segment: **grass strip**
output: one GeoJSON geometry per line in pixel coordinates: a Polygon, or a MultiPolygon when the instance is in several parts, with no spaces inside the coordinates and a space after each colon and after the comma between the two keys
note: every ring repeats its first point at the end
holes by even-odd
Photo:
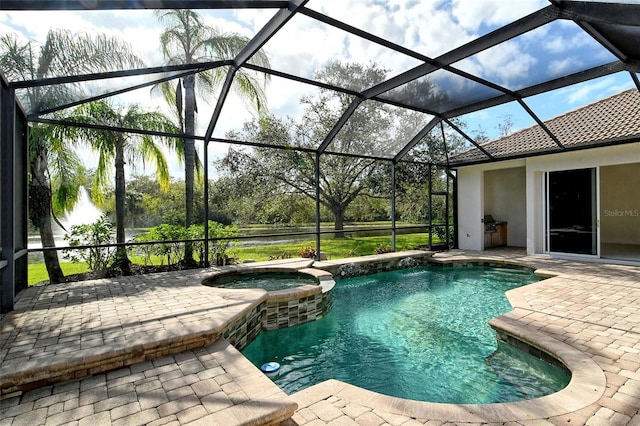
{"type": "MultiPolygon", "coordinates": [[[[323,236],[321,240],[321,251],[327,255],[328,259],[335,259],[376,254],[376,249],[385,246],[385,250],[391,248],[391,236],[351,237],[338,238],[323,236]]],[[[228,251],[229,256],[237,258],[239,262],[250,260],[258,262],[278,258],[298,257],[301,250],[308,247],[315,248],[315,238],[310,240],[278,244],[268,244],[256,246],[236,247],[228,251]]],[[[396,251],[411,250],[419,245],[428,244],[428,233],[398,235],[396,239],[396,251]]],[[[28,264],[28,284],[32,285],[49,280],[44,263],[28,264]]],[[[89,272],[88,267],[85,263],[59,262],[65,275],[89,272]]],[[[143,265],[143,257],[131,256],[130,260],[135,263],[143,265]]],[[[151,259],[154,265],[162,265],[161,258],[154,255],[151,259]]],[[[434,244],[440,242],[434,235],[434,244]]]]}

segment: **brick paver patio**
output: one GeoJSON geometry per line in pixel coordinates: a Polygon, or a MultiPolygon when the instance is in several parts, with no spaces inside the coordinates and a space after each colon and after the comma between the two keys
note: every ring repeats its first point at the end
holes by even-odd
{"type": "Polygon", "coordinates": [[[492,325],[548,350],[571,365],[574,376],[567,390],[535,401],[474,406],[426,403],[384,396],[333,380],[287,396],[220,336],[225,326],[263,300],[266,292],[253,290],[234,291],[207,288],[199,284],[209,271],[192,271],[30,288],[20,295],[16,310],[3,318],[0,351],[3,397],[0,409],[0,425],[75,424],[173,424],[236,425],[282,424],[286,426],[359,425],[527,424],[600,425],[640,425],[640,267],[560,260],[541,256],[524,256],[521,251],[503,250],[482,252],[454,251],[435,255],[435,261],[460,262],[481,258],[491,263],[516,262],[538,268],[538,274],[554,277],[507,293],[514,311],[492,321],[492,325]]]}

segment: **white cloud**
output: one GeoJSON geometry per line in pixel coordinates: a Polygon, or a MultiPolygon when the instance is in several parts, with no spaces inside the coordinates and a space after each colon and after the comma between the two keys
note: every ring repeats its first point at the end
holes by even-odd
{"type": "Polygon", "coordinates": [[[571,57],[565,57],[565,58],[557,60],[550,61],[548,65],[549,76],[559,76],[573,69],[576,69],[576,64],[579,64],[580,62],[579,58],[571,57]]]}
{"type": "Polygon", "coordinates": [[[583,31],[572,22],[567,23],[554,23],[553,31],[548,30],[544,33],[538,30],[535,34],[539,37],[536,42],[541,43],[544,50],[553,54],[563,54],[567,52],[572,52],[586,47],[593,48],[598,46],[598,43],[591,37],[583,31]]]}
{"type": "Polygon", "coordinates": [[[481,52],[473,57],[454,65],[468,72],[477,74],[500,85],[510,88],[528,77],[532,68],[536,64],[537,59],[524,51],[519,43],[515,41],[509,41],[496,46],[486,51],[481,52]]]}
{"type": "Polygon", "coordinates": [[[538,10],[549,4],[544,0],[520,0],[506,4],[505,0],[452,0],[452,14],[460,25],[466,30],[476,32],[482,25],[491,26],[503,25],[525,16],[538,10]]]}
{"type": "Polygon", "coordinates": [[[432,57],[436,57],[452,49],[460,46],[466,43],[472,39],[472,35],[465,29],[460,26],[452,20],[448,12],[443,10],[433,10],[426,14],[421,13],[411,18],[410,22],[410,26],[414,28],[418,28],[418,36],[419,40],[415,48],[420,52],[432,57]]]}
{"type": "MultiPolygon", "coordinates": [[[[502,0],[367,0],[332,1],[310,0],[308,7],[428,56],[435,57],[464,44],[496,27],[513,21],[548,5],[548,0],[520,0],[513,2],[502,0]]],[[[391,70],[391,76],[419,64],[414,59],[298,14],[264,46],[274,69],[309,78],[330,60],[355,61],[366,63],[375,62],[391,70]]],[[[542,62],[555,77],[570,65],[566,50],[592,46],[595,42],[570,22],[559,21],[553,24],[553,33],[545,26],[494,48],[458,65],[470,73],[478,73],[488,79],[508,87],[526,77],[531,70],[542,62]],[[543,59],[537,54],[543,50],[549,54],[543,59]]],[[[101,12],[15,12],[0,14],[0,34],[10,30],[23,32],[27,38],[43,42],[49,28],[66,28],[107,33],[128,41],[150,66],[163,64],[164,60],[160,52],[159,37],[162,27],[151,11],[147,10],[101,12]]],[[[206,22],[252,38],[277,12],[273,9],[240,9],[236,10],[199,11],[206,22]]],[[[295,116],[300,113],[299,97],[316,89],[297,83],[274,78],[267,91],[270,110],[277,114],[295,116]]],[[[252,112],[232,93],[214,135],[223,136],[230,129],[238,127],[252,117],[252,112]]],[[[592,88],[581,88],[567,95],[565,102],[575,103],[602,90],[612,90],[605,85],[592,88]]],[[[218,97],[213,96],[208,104],[200,101],[199,132],[203,134],[218,97]]],[[[120,97],[126,101],[138,101],[155,109],[161,101],[152,99],[141,91],[120,97]]]]}
{"type": "Polygon", "coordinates": [[[543,45],[544,49],[549,52],[555,54],[565,52],[568,48],[566,41],[560,38],[548,38],[543,45]]]}
{"type": "Polygon", "coordinates": [[[633,82],[630,78],[620,79],[615,76],[610,76],[605,78],[575,86],[562,89],[557,92],[560,97],[564,98],[566,103],[570,105],[584,105],[597,99],[601,99],[605,97],[633,87],[633,82]]]}

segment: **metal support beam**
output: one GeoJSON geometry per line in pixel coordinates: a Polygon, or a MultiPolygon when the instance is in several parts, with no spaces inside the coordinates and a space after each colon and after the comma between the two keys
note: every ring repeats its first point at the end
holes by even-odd
{"type": "Polygon", "coordinates": [[[401,151],[394,157],[393,161],[397,162],[403,159],[428,133],[440,122],[440,118],[434,117],[426,126],[421,129],[401,151]]]}
{"type": "Polygon", "coordinates": [[[468,43],[456,49],[450,51],[436,58],[438,62],[449,65],[497,45],[547,24],[557,19],[560,13],[558,7],[554,5],[550,5],[546,7],[491,32],[468,43]]]}
{"type": "MultiPolygon", "coordinates": [[[[73,102],[67,103],[43,110],[32,112],[29,116],[30,119],[40,116],[50,114],[54,112],[70,108],[87,103],[115,96],[135,90],[151,86],[186,76],[195,73],[194,71],[188,71],[183,73],[163,77],[158,79],[121,89],[112,91],[82,99],[73,102]]],[[[196,72],[204,71],[202,69],[196,72]]]]}
{"type": "Polygon", "coordinates": [[[203,154],[204,160],[203,158],[204,166],[203,164],[204,172],[204,182],[203,195],[204,216],[203,220],[204,226],[204,263],[205,267],[210,267],[209,256],[209,228],[208,224],[209,218],[209,171],[208,152],[208,148],[209,142],[205,141],[204,145],[203,154]]]}
{"type": "MultiPolygon", "coordinates": [[[[579,83],[602,77],[626,70],[627,65],[620,61],[616,61],[611,63],[599,66],[586,70],[552,80],[536,85],[521,89],[513,93],[520,99],[532,96],[565,87],[579,83]]],[[[478,102],[444,112],[441,117],[451,118],[504,104],[514,100],[514,97],[506,94],[478,102]]]]}
{"type": "Polygon", "coordinates": [[[0,10],[111,10],[134,9],[233,9],[256,8],[262,9],[277,8],[285,8],[289,6],[290,1],[248,0],[136,0],[131,1],[115,0],[102,0],[98,1],[76,0],[3,0],[0,4],[0,10]]]}
{"type": "MultiPolygon", "coordinates": [[[[223,66],[233,65],[233,61],[229,60],[220,61],[200,62],[189,64],[168,65],[144,68],[102,72],[85,74],[70,75],[28,80],[17,81],[9,83],[9,88],[26,88],[37,87],[61,84],[70,84],[91,81],[154,74],[164,74],[175,73],[169,79],[177,78],[181,76],[199,72],[210,69],[214,69],[223,66]]],[[[153,83],[147,83],[148,86],[153,83]]]]}
{"type": "Polygon", "coordinates": [[[428,216],[429,223],[428,244],[429,250],[433,250],[433,211],[432,194],[433,190],[432,185],[433,187],[432,176],[432,166],[433,165],[429,164],[428,169],[428,216]]]}
{"type": "Polygon", "coordinates": [[[450,235],[449,231],[450,227],[450,191],[449,193],[450,185],[449,176],[445,171],[446,180],[446,184],[445,207],[445,238],[447,250],[449,250],[451,246],[450,235]]]}
{"type": "Polygon", "coordinates": [[[456,249],[459,247],[459,231],[458,222],[459,224],[458,215],[459,212],[458,207],[458,184],[457,177],[450,169],[446,171],[452,180],[452,188],[453,196],[452,194],[453,202],[453,216],[454,224],[453,222],[454,231],[454,235],[453,248],[456,249]]]}
{"type": "MultiPolygon", "coordinates": [[[[478,149],[486,156],[490,159],[494,159],[494,156],[487,151],[479,144],[474,140],[465,132],[448,119],[443,120],[453,129],[457,132],[464,138],[471,143],[478,149]]],[[[444,131],[442,131],[443,137],[444,139],[444,131]]]]}
{"type": "Polygon", "coordinates": [[[274,76],[321,88],[335,91],[340,93],[344,93],[356,97],[360,96],[359,92],[346,88],[307,78],[301,77],[296,75],[281,71],[263,67],[249,63],[245,63],[242,67],[274,76]]]}
{"type": "Polygon", "coordinates": [[[355,98],[350,104],[344,112],[338,121],[331,130],[320,145],[317,150],[318,154],[322,154],[326,149],[331,142],[348,121],[363,100],[360,98],[355,98]]]}
{"type": "Polygon", "coordinates": [[[446,136],[445,134],[443,122],[441,120],[440,125],[441,133],[443,144],[443,150],[445,154],[446,164],[449,165],[449,160],[448,149],[446,141],[446,136]]]}
{"type": "MultiPolygon", "coordinates": [[[[15,195],[16,165],[14,161],[15,155],[15,112],[16,108],[15,91],[6,86],[4,79],[2,79],[0,90],[0,192],[2,196],[0,200],[0,259],[5,261],[4,266],[0,271],[2,279],[1,308],[2,313],[7,312],[13,309],[15,293],[15,263],[14,254],[16,250],[14,227],[15,227],[15,195]]],[[[21,220],[26,220],[26,217],[21,220]]]]}
{"type": "Polygon", "coordinates": [[[629,74],[630,72],[631,77],[635,84],[637,89],[640,91],[640,80],[638,76],[635,72],[630,71],[629,74]]]}
{"type": "Polygon", "coordinates": [[[576,24],[581,27],[584,31],[595,39],[621,61],[625,62],[630,58],[625,54],[612,43],[610,41],[588,22],[577,21],[576,24]]]}
{"type": "Polygon", "coordinates": [[[392,251],[395,252],[396,250],[396,188],[396,162],[391,161],[391,212],[392,234],[392,251]]]}
{"type": "Polygon", "coordinates": [[[433,61],[429,57],[392,42],[386,39],[377,36],[341,21],[330,17],[326,15],[311,9],[305,8],[299,12],[310,18],[324,23],[374,43],[396,51],[424,62],[433,61]]]}
{"type": "Polygon", "coordinates": [[[640,4],[623,3],[610,1],[611,2],[575,1],[563,0],[559,2],[560,13],[558,18],[576,21],[584,21],[594,23],[617,25],[637,26],[640,21],[640,4]]]}
{"type": "Polygon", "coordinates": [[[315,176],[315,221],[316,243],[315,259],[320,260],[321,245],[320,212],[320,153],[316,152],[315,157],[315,170],[314,168],[315,176]]]}
{"type": "Polygon", "coordinates": [[[595,67],[590,69],[565,76],[543,83],[519,90],[516,92],[523,98],[528,97],[554,90],[595,79],[623,71],[625,71],[626,65],[620,61],[617,61],[595,67]]]}
{"type": "Polygon", "coordinates": [[[559,148],[563,150],[566,148],[559,140],[549,129],[546,125],[528,106],[523,100],[518,100],[518,102],[525,110],[547,134],[558,146],[559,148]]]}
{"type": "Polygon", "coordinates": [[[235,62],[237,66],[240,66],[246,62],[277,32],[289,21],[298,10],[298,9],[303,7],[309,0],[291,0],[287,8],[279,10],[269,21],[251,40],[235,58],[235,62]]]}
{"type": "Polygon", "coordinates": [[[14,145],[14,218],[15,222],[14,233],[14,241],[16,253],[14,253],[15,267],[15,282],[14,287],[17,294],[28,287],[28,175],[29,155],[28,132],[29,131],[27,118],[20,106],[16,102],[15,106],[14,145]]]}
{"type": "Polygon", "coordinates": [[[327,24],[332,25],[358,36],[426,62],[418,66],[368,89],[362,93],[364,99],[369,99],[428,74],[440,68],[446,67],[451,72],[460,73],[456,70],[447,67],[451,64],[539,27],[556,19],[559,14],[559,9],[555,6],[551,5],[496,30],[488,34],[436,58],[432,59],[411,51],[403,47],[397,47],[384,40],[353,27],[334,20],[316,12],[312,12],[305,9],[304,13],[327,24]]]}
{"type": "Polygon", "coordinates": [[[212,135],[219,118],[226,99],[231,89],[232,84],[236,73],[238,68],[233,67],[229,69],[218,98],[218,100],[207,129],[204,140],[206,145],[208,143],[212,135]]]}
{"type": "Polygon", "coordinates": [[[251,40],[240,52],[234,59],[234,65],[228,72],[222,88],[213,114],[205,134],[205,145],[210,140],[221,113],[223,107],[231,88],[235,75],[241,66],[247,62],[266,42],[290,20],[299,8],[300,8],[310,0],[292,0],[287,4],[287,8],[279,10],[269,21],[251,40]]]}

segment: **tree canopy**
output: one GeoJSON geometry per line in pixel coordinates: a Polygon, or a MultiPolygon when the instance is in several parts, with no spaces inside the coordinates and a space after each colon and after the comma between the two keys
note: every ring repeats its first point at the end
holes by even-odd
{"type": "MultiPolygon", "coordinates": [[[[118,39],[100,34],[77,33],[63,30],[50,30],[44,43],[40,45],[30,41],[23,41],[13,34],[0,35],[0,67],[8,78],[22,80],[39,79],[99,71],[109,71],[125,67],[138,67],[144,64],[133,52],[130,45],[118,39]]],[[[29,135],[29,217],[33,225],[38,228],[43,247],[56,247],[52,227],[52,209],[63,210],[72,208],[78,197],[78,188],[81,184],[83,172],[80,162],[70,153],[70,147],[52,135],[53,126],[44,126],[36,132],[36,125],[29,135]],[[55,200],[52,206],[52,196],[55,200]]],[[[39,111],[77,100],[82,94],[83,88],[78,84],[38,86],[20,92],[21,103],[28,109],[39,111]]],[[[44,259],[51,282],[61,282],[65,279],[55,251],[44,251],[44,259]]]]}
{"type": "MultiPolygon", "coordinates": [[[[247,123],[239,130],[228,134],[231,139],[243,140],[259,144],[276,145],[282,149],[264,148],[231,148],[218,165],[229,176],[268,188],[274,193],[295,192],[315,200],[315,150],[325,138],[353,99],[351,95],[321,88],[316,96],[306,96],[299,99],[305,110],[299,119],[269,115],[247,123]],[[281,148],[302,148],[306,151],[281,148]]],[[[320,160],[320,203],[333,213],[335,231],[343,230],[346,209],[360,196],[389,198],[390,184],[381,185],[382,171],[388,171],[388,165],[374,157],[389,151],[389,147],[408,143],[418,130],[429,122],[425,114],[402,109],[395,110],[393,106],[370,100],[361,103],[343,128],[330,143],[320,160]],[[335,153],[364,155],[369,157],[340,156],[335,153]]],[[[331,62],[317,73],[316,78],[331,84],[359,88],[374,86],[385,79],[387,71],[373,63],[367,65],[352,63],[331,62]]]]}
{"type": "MultiPolygon", "coordinates": [[[[166,26],[160,37],[163,55],[169,64],[187,64],[200,61],[230,59],[236,56],[248,42],[248,38],[236,33],[226,33],[218,28],[207,26],[198,12],[188,9],[156,10],[156,17],[166,26]]],[[[226,68],[215,69],[191,74],[177,80],[177,83],[167,83],[162,86],[163,94],[167,102],[178,117],[180,127],[187,136],[195,135],[197,107],[196,93],[207,95],[203,99],[209,98],[224,79],[226,68]]],[[[253,72],[242,69],[235,74],[233,86],[238,93],[259,111],[263,110],[266,104],[264,92],[265,76],[262,82],[253,72]]],[[[185,138],[184,143],[185,187],[185,226],[189,227],[194,221],[194,191],[196,158],[195,139],[185,138]]],[[[269,62],[265,54],[259,50],[253,57],[258,64],[268,67],[269,62]]],[[[185,262],[194,263],[191,245],[185,244],[185,262]]]]}

